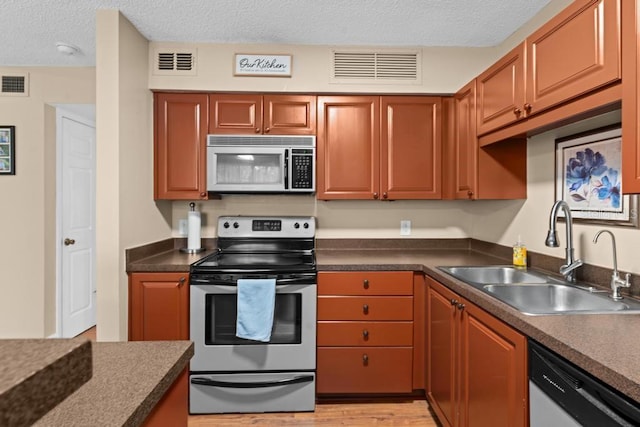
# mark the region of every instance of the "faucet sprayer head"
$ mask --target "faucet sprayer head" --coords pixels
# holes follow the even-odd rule
[[[545,245],[549,247],[559,247],[559,244],[556,231],[555,229],[550,229],[548,232],[545,242]]]

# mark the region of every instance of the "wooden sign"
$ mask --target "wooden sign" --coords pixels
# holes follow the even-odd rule
[[[284,77],[291,77],[291,73],[292,55],[269,55],[247,54],[235,54],[235,59],[234,76],[255,76]]]

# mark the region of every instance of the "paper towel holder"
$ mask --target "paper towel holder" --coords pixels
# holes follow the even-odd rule
[[[196,254],[204,251],[206,249],[201,247],[199,248],[194,248],[188,247],[192,245],[189,243],[186,248],[179,248],[180,252],[190,254]],[[189,204],[190,208],[190,212],[193,213],[195,212],[195,203],[192,202]],[[198,235],[197,239],[198,241],[198,245],[202,244],[201,243],[201,240],[199,232],[199,227],[198,229]],[[198,228],[200,223],[199,217],[199,213],[197,217],[198,223]],[[189,239],[191,239],[191,235],[189,235]]]
[[[205,248],[198,248],[194,249],[184,248],[180,248],[179,250],[181,253],[194,254],[200,253],[206,250]]]

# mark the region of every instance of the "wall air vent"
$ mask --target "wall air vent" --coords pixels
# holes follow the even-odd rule
[[[421,82],[421,60],[419,51],[341,51],[333,50],[333,67],[332,82],[336,83],[401,84],[416,84]]]
[[[0,95],[5,96],[28,96],[28,74],[21,74],[17,75],[1,75],[1,90]]]
[[[155,63],[153,69],[154,70],[153,75],[196,75],[196,66],[195,62],[196,56],[195,51],[185,51],[183,50],[177,51],[173,49],[163,49],[161,48],[156,50],[154,55]]]

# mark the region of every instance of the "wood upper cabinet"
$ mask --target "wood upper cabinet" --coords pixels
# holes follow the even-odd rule
[[[189,340],[189,277],[188,273],[159,272],[157,273],[131,273],[129,277],[129,340],[134,341],[167,340]]]
[[[319,96],[318,104],[317,174],[318,178],[317,199],[380,199],[385,200],[408,199],[439,199],[442,195],[441,168],[441,124],[442,102],[440,97],[402,96]]]
[[[536,114],[555,105],[621,79],[621,46],[620,42],[621,26],[620,0],[577,0],[526,39],[527,63],[526,98],[531,114]]]
[[[526,359],[526,337],[470,302],[462,298],[431,278],[427,278],[428,289],[427,302],[427,397],[442,424],[449,427],[468,426],[524,427],[528,425],[528,377]]]
[[[381,127],[380,174],[382,199],[440,199],[442,195],[441,164],[441,141],[442,101],[440,97],[413,96],[383,96],[381,100]]]
[[[326,200],[335,199],[370,199],[379,198],[380,191],[379,174],[380,152],[379,134],[380,118],[379,96],[318,96],[317,170],[317,198]]]
[[[532,34],[522,43],[478,76],[478,135],[483,135],[563,104],[620,80],[622,75],[621,60],[621,13],[619,0],[576,0],[565,9]],[[559,121],[557,117],[551,117],[548,122]]]
[[[208,96],[204,94],[180,93],[154,93],[154,199],[181,199],[191,200],[208,198],[206,186],[206,141],[208,117]]]
[[[640,5],[638,1],[628,1],[622,3],[622,25],[624,45],[622,58],[623,72],[622,121],[622,187],[623,193],[640,193],[640,59]]]
[[[316,131],[316,101],[315,96],[301,95],[272,95],[250,94],[210,94],[210,103],[209,134],[264,134],[287,135],[314,135]]]
[[[512,123],[525,117],[526,110],[529,106],[525,99],[525,44],[522,43],[476,78],[477,86],[477,133],[480,135],[492,130]]]
[[[476,80],[473,80],[457,92],[453,98],[453,111],[448,116],[450,132],[447,139],[448,167],[448,185],[453,187],[453,199],[477,199],[478,163],[478,148],[476,132]]]

